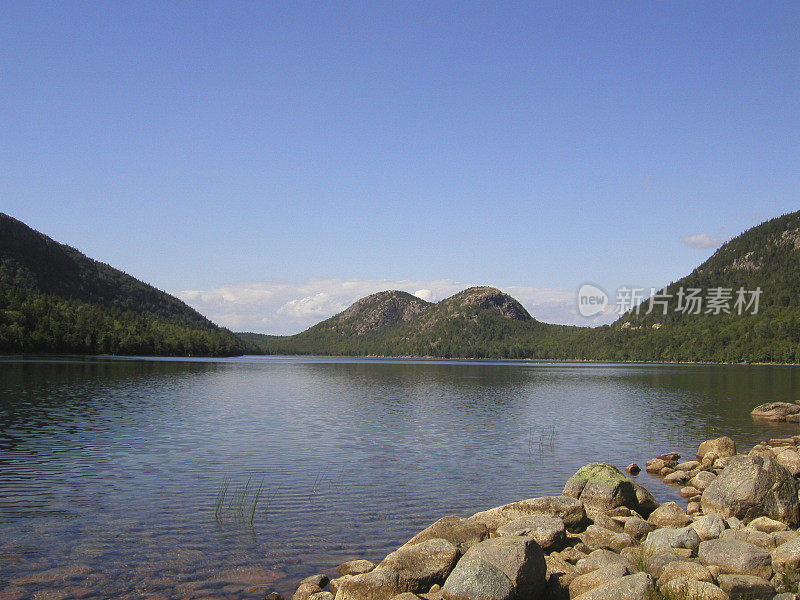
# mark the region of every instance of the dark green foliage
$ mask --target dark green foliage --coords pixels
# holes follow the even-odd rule
[[[60,353],[146,355],[235,355],[244,353],[244,344],[230,332],[218,327],[179,300],[105,264],[89,259],[73,248],[60,244],[0,212],[0,353]]]
[[[632,310],[612,325],[595,328],[581,328],[546,324],[513,312],[504,314],[499,305],[465,302],[466,297],[476,289],[468,290],[421,311],[408,321],[388,323],[384,326],[359,333],[356,324],[364,315],[350,314],[348,328],[336,327],[337,316],[294,336],[264,336],[256,334],[242,334],[244,339],[269,354],[302,354],[554,359],[569,360],[687,362],[765,362],[800,363],[800,211],[762,223],[723,245],[712,257],[688,276],[668,286],[666,293],[672,295],[666,316],[658,307],[648,316],[646,302],[638,314]],[[738,289],[762,289],[758,314],[736,314],[731,301],[731,314],[686,314],[676,311],[677,291],[681,288],[702,288],[704,297],[710,288],[732,288],[734,299]]]

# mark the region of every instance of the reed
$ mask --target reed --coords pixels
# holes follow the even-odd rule
[[[261,476],[257,486],[254,485],[256,475],[251,474],[243,485],[231,493],[231,477],[226,477],[221,484],[215,500],[215,519],[220,522],[226,519],[253,524],[258,506],[263,497],[265,476]],[[274,497],[274,493],[270,498],[270,502]]]

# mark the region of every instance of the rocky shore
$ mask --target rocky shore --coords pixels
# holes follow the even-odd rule
[[[800,578],[800,505],[798,479],[800,472],[800,435],[766,441],[741,454],[730,437],[708,440],[699,445],[696,457],[681,462],[678,453],[666,453],[647,462],[646,471],[681,489],[681,495],[689,499],[686,510],[673,501],[661,504],[641,485],[613,465],[598,462],[584,466],[567,481],[561,495],[532,498],[482,511],[469,517],[445,516],[423,530],[377,564],[367,560],[353,560],[339,566],[337,579],[321,574],[301,580],[293,600],[796,600]],[[761,411],[787,417],[787,407],[768,407]],[[636,464],[625,469],[634,475],[640,471]]]

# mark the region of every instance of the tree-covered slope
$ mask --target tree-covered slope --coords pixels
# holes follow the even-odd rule
[[[770,220],[747,231],[726,243],[711,257],[687,276],[661,290],[652,303],[646,301],[636,310],[630,311],[610,327],[580,332],[583,351],[578,357],[625,360],[740,362],[800,362],[800,211]],[[756,313],[753,293],[760,289]],[[689,299],[690,294],[702,299],[698,302]],[[708,300],[717,296],[717,303]]]
[[[108,265],[88,258],[75,249],[57,242],[7,215],[0,213],[0,353],[87,353],[181,355],[240,355],[245,349],[241,340],[228,331],[220,328],[179,300]]]

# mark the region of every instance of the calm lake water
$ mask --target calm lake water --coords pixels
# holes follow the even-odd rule
[[[359,557],[378,559],[440,516],[473,512],[523,498],[560,493],[566,479],[584,463],[601,460],[623,466],[674,450],[692,456],[701,440],[725,434],[745,446],[765,437],[798,432],[798,426],[754,423],[748,412],[759,403],[800,398],[800,368],[776,366],[685,366],[245,357],[225,360],[181,360],[92,358],[0,359],[0,599],[125,598],[255,598],[272,589],[290,594],[297,579]],[[263,478],[264,488],[251,523],[229,506],[237,489],[251,479],[251,491]],[[679,499],[677,490],[644,473],[637,478],[661,500]],[[227,481],[228,493],[217,515],[217,497]]]

